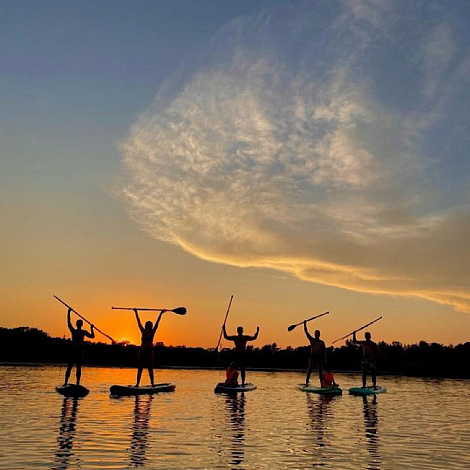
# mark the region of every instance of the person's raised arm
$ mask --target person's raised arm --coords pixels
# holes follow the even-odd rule
[[[224,324],[222,328],[223,332],[223,335],[224,339],[232,341],[236,338],[235,336],[231,336],[227,335],[225,324]]]
[[[252,340],[256,340],[258,336],[260,328],[259,327],[258,325],[255,335],[249,337],[250,342]]]
[[[362,345],[365,341],[357,340],[356,336],[356,332],[354,330],[353,334],[353,338],[352,341],[355,345],[356,344]]]
[[[135,314],[138,326],[141,332],[145,331],[144,330],[144,329],[139,316],[138,311],[137,309],[133,309],[133,310]]]
[[[68,327],[71,333],[73,333],[75,330],[71,322],[71,313],[72,309],[69,308],[67,314],[67,321]]]
[[[91,328],[90,333],[86,331],[85,332],[85,336],[86,336],[91,339],[95,337],[94,330],[94,326],[95,325],[91,324]]]
[[[164,308],[160,313],[156,321],[153,330],[154,335],[157,330],[163,314],[166,310]]]
[[[314,339],[310,334],[308,331],[307,326],[307,322],[305,321],[303,322],[304,330],[304,331],[308,339],[311,341]]]

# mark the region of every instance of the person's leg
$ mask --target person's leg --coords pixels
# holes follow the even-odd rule
[[[76,367],[76,384],[78,385],[80,384],[81,374],[82,363],[81,362],[77,362]]]
[[[242,384],[240,385],[244,386],[245,384],[246,373],[245,370],[245,366],[242,362],[242,364],[240,364],[240,371]]]
[[[148,367],[148,371],[151,384],[152,386],[156,385],[154,383],[154,372],[152,367]]]
[[[309,359],[308,368],[306,376],[306,386],[310,385],[309,384],[310,376],[313,370],[313,360],[311,359]]]
[[[362,380],[362,388],[366,388],[367,374],[368,373],[364,370],[363,369]]]
[[[139,387],[140,385],[141,377],[143,369],[144,368],[139,365],[137,373],[136,387]]]
[[[73,362],[69,362],[67,366],[67,368],[65,373],[64,386],[68,384],[68,381],[70,377],[71,371],[73,367]]]
[[[377,388],[376,383],[376,370],[374,369],[372,369],[371,373],[372,381],[374,389],[376,389]]]
[[[320,385],[320,387],[322,382],[323,376],[323,361],[321,360],[317,360],[318,373]]]

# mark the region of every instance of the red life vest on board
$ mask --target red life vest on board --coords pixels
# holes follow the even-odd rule
[[[226,379],[225,384],[234,386],[238,385],[238,378],[239,374],[237,370],[229,367],[226,370]]]
[[[330,372],[325,371],[324,370],[323,375],[321,382],[321,386],[324,387],[329,387],[333,386],[334,382],[334,377],[332,373]]]

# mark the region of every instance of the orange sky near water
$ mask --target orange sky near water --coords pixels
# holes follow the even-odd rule
[[[172,308],[186,306],[187,316],[165,314],[155,340],[168,344],[215,348],[231,294],[234,299],[227,325],[230,335],[242,324],[249,335],[261,327],[255,346],[276,343],[282,347],[307,344],[301,326],[289,333],[287,326],[328,310],[332,313],[311,323],[327,344],[380,316],[384,317],[370,328],[374,341],[462,343],[470,339],[470,203],[468,153],[468,40],[465,2],[439,2],[439,8],[412,8],[405,2],[289,2],[289,15],[278,2],[250,2],[141,2],[134,3],[96,2],[59,2],[48,7],[33,1],[19,11],[16,2],[5,2],[4,73],[1,84],[0,160],[0,327],[36,327],[53,336],[68,336],[65,307],[52,297],[57,295],[113,338],[139,343],[139,332],[132,312],[110,310],[112,306]],[[142,320],[155,320],[156,314],[142,314]],[[97,332],[96,341],[108,341]]]
[[[111,310],[111,306],[171,308],[186,306],[188,315],[165,314],[155,340],[171,345],[215,347],[231,293],[234,297],[227,325],[228,332],[234,334],[237,325],[243,325],[247,334],[253,334],[259,324],[260,334],[255,346],[276,343],[282,347],[307,344],[301,326],[289,333],[286,326],[329,310],[330,314],[310,323],[310,329],[319,328],[327,344],[380,316],[382,320],[371,326],[372,339],[413,343],[423,341],[456,344],[467,341],[470,335],[470,315],[436,303],[417,298],[362,293],[300,280],[292,276],[269,269],[236,267],[203,261],[171,245],[155,241],[132,224],[125,223],[118,232],[113,225],[97,219],[84,238],[81,234],[68,231],[64,239],[60,229],[44,240],[48,245],[31,238],[22,248],[23,263],[6,259],[11,267],[1,288],[0,325],[4,327],[30,326],[40,328],[52,336],[67,336],[66,308],[52,297],[58,296],[116,340],[127,340],[138,345],[139,332],[132,312]],[[155,320],[155,314],[143,313],[142,320]],[[96,341],[108,341],[97,332]],[[54,250],[47,249],[53,244]]]

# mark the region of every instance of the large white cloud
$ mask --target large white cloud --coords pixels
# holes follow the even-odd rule
[[[468,145],[470,57],[467,27],[470,17],[467,1],[434,2],[430,1],[325,0],[287,4],[248,18],[240,18],[223,28],[188,69],[161,90],[151,108],[136,122],[123,146],[125,187],[122,193],[135,220],[155,238],[173,243],[202,258],[240,266],[262,266],[291,272],[303,279],[366,292],[419,296],[470,312],[469,268],[470,198]]]

